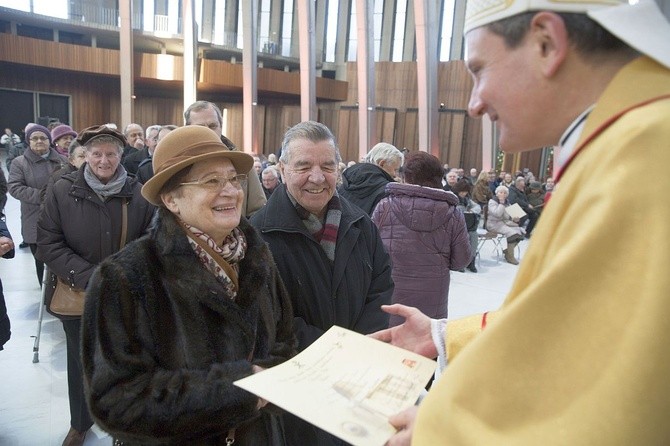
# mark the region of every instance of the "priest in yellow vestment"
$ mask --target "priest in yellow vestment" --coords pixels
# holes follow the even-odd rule
[[[431,355],[446,349],[448,365],[418,409],[390,419],[400,430],[388,444],[429,445],[670,445],[670,245],[668,228],[670,217],[670,24],[652,0],[629,5],[606,0],[468,0],[466,19],[466,62],[474,82],[468,113],[474,116],[488,115],[497,125],[502,150],[516,152],[552,145],[560,146],[558,185],[545,208],[510,292],[499,311],[455,321],[431,321],[403,307],[393,306],[389,311],[410,317],[405,324],[374,335],[378,338]],[[441,334],[432,345],[430,326]]]

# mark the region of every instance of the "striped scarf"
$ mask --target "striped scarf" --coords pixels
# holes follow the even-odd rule
[[[333,262],[335,258],[335,253],[337,237],[342,213],[339,197],[335,194],[330,200],[327,205],[327,211],[324,225],[319,218],[312,214],[303,207],[289,194],[288,195],[296,209],[299,216],[308,230],[320,244],[328,259]]]

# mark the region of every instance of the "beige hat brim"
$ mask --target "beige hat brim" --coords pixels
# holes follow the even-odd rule
[[[169,167],[156,174],[143,185],[141,192],[145,199],[156,206],[161,206],[162,202],[160,196],[160,191],[166,182],[179,171],[193,164],[210,159],[218,158],[229,159],[238,173],[248,174],[253,166],[253,158],[248,154],[243,152],[222,150],[217,147],[219,150],[194,156],[184,160]]]

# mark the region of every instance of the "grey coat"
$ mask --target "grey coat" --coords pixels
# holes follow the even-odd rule
[[[10,195],[21,202],[21,230],[24,243],[34,244],[37,240],[37,222],[40,210],[41,200],[41,191],[46,185],[51,174],[68,163],[66,158],[57,153],[54,149],[50,149],[48,158],[44,158],[36,154],[30,149],[26,149],[24,154],[14,159],[9,172],[8,189]]]
[[[516,235],[521,235],[525,234],[525,230],[512,220],[510,216],[505,210],[506,205],[504,204],[500,204],[497,199],[490,199],[488,205],[488,213],[486,229],[492,232],[499,233],[506,237],[510,237]]]

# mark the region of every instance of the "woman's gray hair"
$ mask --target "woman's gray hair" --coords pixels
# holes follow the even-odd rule
[[[496,195],[499,191],[504,191],[505,193],[509,195],[509,191],[508,187],[503,185],[498,185],[500,186],[496,187],[495,191]]]
[[[122,153],[124,149],[124,145],[122,141],[114,136],[108,135],[101,135],[90,139],[84,146],[87,151],[91,150],[91,148],[95,145],[110,143],[115,145],[120,153]]]
[[[71,159],[72,159],[73,156],[76,149],[82,146],[81,145],[76,139],[73,139],[68,148],[68,158]]]
[[[290,160],[290,144],[294,141],[300,139],[305,139],[315,143],[324,141],[328,141],[333,148],[335,155],[336,162],[340,163],[341,157],[338,148],[336,144],[334,135],[328,127],[323,124],[313,121],[304,121],[288,129],[285,134],[282,143],[280,161],[285,164],[288,164]]]
[[[404,156],[403,153],[390,143],[380,142],[373,147],[367,154],[365,158],[365,162],[377,165],[379,165],[381,161],[384,161],[393,163],[398,162],[402,165],[404,160]]]

